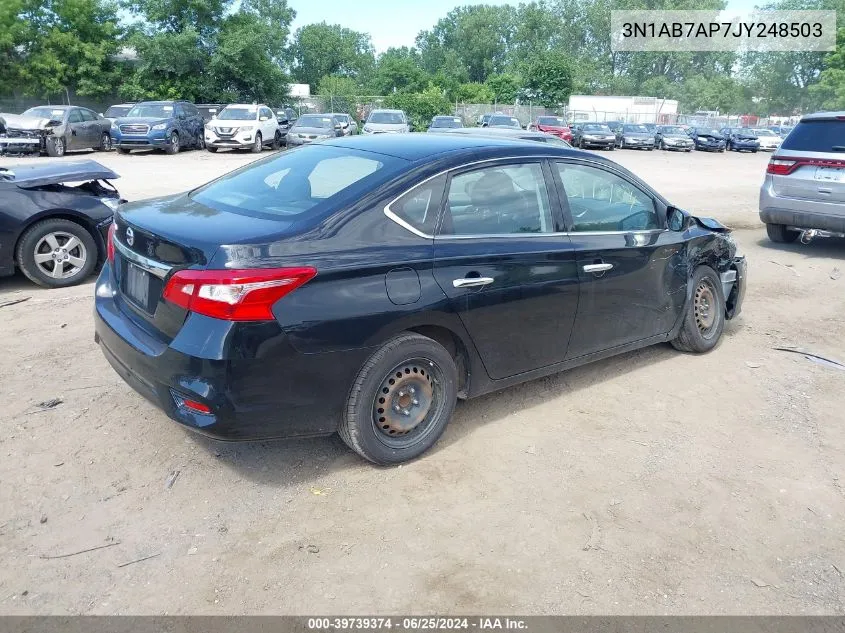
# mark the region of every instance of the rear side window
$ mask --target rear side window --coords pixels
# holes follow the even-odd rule
[[[845,152],[845,121],[833,120],[811,120],[800,122],[789,134],[781,145],[781,149],[797,151],[818,152]]]
[[[82,122],[82,115],[80,109],[72,109],[69,114],[68,121],[70,123],[78,123]]]
[[[389,210],[399,218],[417,230],[428,235],[433,235],[436,225],[438,213],[446,180],[445,174],[434,178],[412,189],[390,205]]]
[[[326,146],[315,145],[281,154],[247,166],[223,177],[191,193],[193,199],[211,208],[262,216],[280,216],[288,219],[305,214],[347,189],[367,189],[378,185],[393,171],[384,167],[395,167],[406,161],[381,155]]]

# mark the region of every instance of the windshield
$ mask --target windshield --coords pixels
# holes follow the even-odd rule
[[[708,135],[718,137],[722,136],[719,130],[702,128],[695,131],[699,135]]]
[[[747,128],[741,128],[737,130],[737,133],[742,136],[752,136],[752,137],[756,136],[754,130]]]
[[[104,114],[104,118],[117,118],[125,116],[131,109],[131,106],[110,106]]]
[[[367,122],[375,124],[405,124],[406,120],[403,113],[395,112],[372,112]]]
[[[255,120],[257,115],[257,107],[233,107],[229,106],[222,110],[217,116],[217,120]]]
[[[754,134],[758,136],[762,136],[775,137],[776,135],[771,130],[763,129],[756,129],[752,131],[754,132]]]
[[[583,126],[583,132],[597,132],[610,133],[610,129],[607,126],[598,124],[587,124]]]
[[[62,120],[65,113],[65,109],[60,109],[48,107],[34,107],[23,112],[23,116],[29,116],[49,119]]]
[[[433,121],[431,127],[436,128],[461,128],[463,127],[461,119],[456,117],[436,117]]]
[[[845,121],[833,120],[816,120],[801,121],[789,134],[781,145],[781,149],[814,152],[845,152]]]
[[[565,120],[559,117],[553,117],[548,116],[544,117],[538,117],[538,125],[550,126],[565,127],[566,125]]]
[[[281,154],[253,164],[225,176],[193,192],[191,198],[214,209],[263,216],[290,217],[302,215],[346,189],[358,185],[359,189],[372,187],[384,179],[380,173],[386,164],[392,167],[407,162],[382,155],[327,146],[314,145]]]
[[[173,105],[161,104],[147,103],[145,104],[138,104],[131,109],[126,117],[164,118],[173,117]]]
[[[667,135],[677,134],[678,135],[685,135],[685,130],[679,126],[667,126],[662,128],[662,134]]]
[[[329,129],[334,127],[333,118],[328,116],[306,115],[299,118],[294,127],[299,128],[318,128]]]
[[[644,125],[623,125],[623,131],[629,133],[649,133],[648,128]]]
[[[494,116],[490,118],[488,125],[491,126],[502,126],[522,128],[517,118],[513,117],[505,116]]]

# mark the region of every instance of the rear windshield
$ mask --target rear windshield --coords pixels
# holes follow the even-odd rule
[[[845,121],[832,120],[812,120],[799,122],[781,144],[781,149],[788,150],[820,152],[845,152]]]
[[[191,197],[202,204],[218,210],[244,213],[248,215],[293,218],[308,212],[347,189],[356,188],[364,192],[379,184],[406,161],[382,155],[328,146],[314,145],[280,154],[246,166],[192,192]]]
[[[127,117],[139,117],[162,118],[168,118],[173,116],[173,105],[165,104],[155,104],[150,103],[146,104],[139,104],[133,107],[128,114]]]
[[[131,106],[110,106],[104,114],[104,117],[109,118],[117,118],[125,116],[131,109]]]
[[[521,127],[519,120],[514,117],[502,116],[494,116],[489,119],[488,125],[493,126],[498,125],[502,126],[515,127]]]
[[[463,128],[462,122],[460,118],[452,117],[436,117],[433,122],[431,127],[438,128]]]
[[[681,134],[681,135],[685,134],[685,130],[678,126],[665,126],[660,129],[663,134]]]

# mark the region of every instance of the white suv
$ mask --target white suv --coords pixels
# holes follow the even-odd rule
[[[205,124],[205,143],[208,150],[215,153],[219,148],[248,149],[255,153],[260,153],[265,145],[269,145],[276,150],[281,147],[282,135],[277,118],[268,106],[261,104],[233,104],[225,106],[212,120]]]

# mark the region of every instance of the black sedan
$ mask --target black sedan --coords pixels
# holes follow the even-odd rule
[[[103,267],[95,291],[96,340],[117,374],[183,426],[222,439],[251,439],[329,434],[336,431],[360,455],[382,465],[418,457],[435,443],[450,420],[457,399],[473,397],[619,353],[666,341],[687,352],[707,352],[717,344],[727,321],[739,313],[744,294],[746,265],[724,225],[681,211],[624,168],[593,154],[536,143],[450,134],[421,134],[348,137],[328,140],[260,160],[188,193],[120,206],[114,220],[112,259]]]
[[[726,140],[719,130],[708,128],[690,128],[688,134],[693,141],[696,150],[703,151],[711,151],[724,152],[726,147]]]
[[[582,149],[592,147],[603,149],[613,150],[616,143],[616,135],[607,125],[598,123],[580,123],[575,125],[572,129],[573,136],[572,145]]]
[[[85,280],[106,257],[106,236],[114,211],[120,202],[120,196],[109,181],[118,178],[117,174],[92,160],[61,163],[44,163],[17,165],[0,169],[0,276],[13,275],[17,266],[33,282],[46,287],[63,287],[77,284]]]

